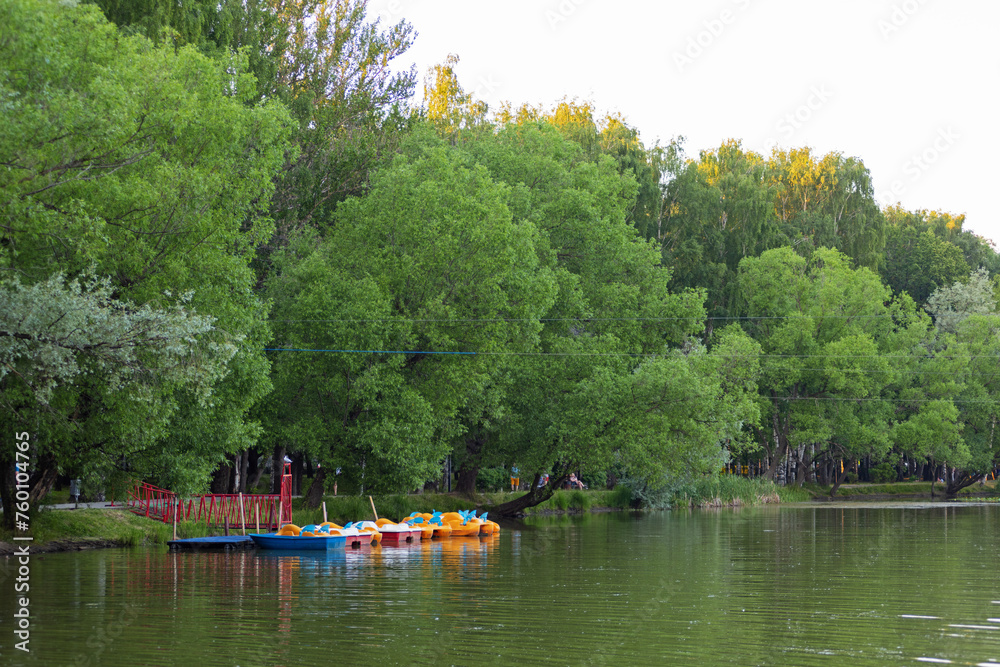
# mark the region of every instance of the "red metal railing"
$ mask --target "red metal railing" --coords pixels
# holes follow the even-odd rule
[[[279,494],[207,494],[199,497],[197,507],[193,498],[186,503],[173,492],[144,482],[137,482],[129,494],[128,507],[134,513],[168,523],[175,517],[179,520],[191,520],[193,513],[195,521],[205,521],[207,525],[226,526],[233,528],[255,528],[259,525],[263,528],[270,529],[279,527],[279,507],[281,513],[280,524],[292,522],[290,464],[285,463]]]
[[[171,510],[177,503],[177,495],[170,491],[144,482],[138,482],[130,493],[127,504],[130,510],[137,514],[156,519],[167,521],[167,517],[170,516]]]

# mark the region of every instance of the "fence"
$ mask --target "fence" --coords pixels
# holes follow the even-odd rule
[[[222,526],[227,525],[231,528],[255,528],[259,525],[269,530],[278,528],[279,524],[290,523],[292,519],[290,464],[285,463],[279,494],[206,494],[186,502],[173,492],[144,482],[137,482],[129,496],[128,507],[134,513],[167,523],[174,519],[204,521],[207,525]]]

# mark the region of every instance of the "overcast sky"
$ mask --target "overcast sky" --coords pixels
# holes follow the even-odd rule
[[[368,16],[411,23],[419,35],[401,65],[415,64],[421,83],[428,68],[454,53],[462,59],[456,69],[461,85],[495,109],[499,101],[552,105],[565,96],[593,102],[599,111],[621,112],[647,145],[682,135],[689,158],[730,138],[742,139],[744,147],[768,155],[772,146],[808,146],[821,155],[833,150],[862,159],[872,173],[878,202],[968,214],[964,228],[1000,242],[1000,216],[993,206],[1000,141],[996,126],[997,77],[1000,72],[1000,3],[969,0],[724,0],[655,2],[591,0],[371,0]]]

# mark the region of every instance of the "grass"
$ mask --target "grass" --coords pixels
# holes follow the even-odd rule
[[[930,496],[931,490],[931,483],[922,481],[905,481],[903,482],[877,483],[866,483],[843,485],[839,488],[834,498],[848,498],[861,496],[878,495],[901,496],[913,495]],[[997,480],[990,480],[984,485],[975,484],[960,491],[958,497],[968,497],[986,492],[995,494],[997,490]],[[814,496],[829,496],[830,486],[807,485],[802,489]],[[943,495],[946,487],[944,483],[938,482],[933,484],[933,491],[936,496]]]
[[[789,489],[780,487],[772,482],[759,478],[748,478],[730,475],[723,475],[696,480],[683,490],[683,495],[676,496],[673,504],[681,506],[704,507],[728,507],[751,506],[784,501],[807,500],[811,496],[807,493],[801,498]]]
[[[473,509],[481,510],[500,505],[524,493],[500,491],[478,494],[475,499],[446,494],[404,494],[372,497],[379,517],[397,521],[415,512],[424,512],[435,510],[444,512]],[[620,491],[594,490],[557,490],[553,497],[537,506],[526,510],[527,515],[555,511],[588,511],[594,508],[607,508],[622,509],[630,507],[631,495]],[[347,522],[373,518],[371,503],[366,496],[327,496],[323,498],[326,504],[328,520],[342,525]],[[306,508],[301,497],[293,500],[293,522],[299,526],[323,522],[322,508]]]
[[[30,533],[33,538],[32,545],[43,546],[51,542],[69,541],[84,546],[89,542],[99,545],[138,546],[152,544],[163,544],[172,539],[172,526],[123,510],[111,509],[49,510],[42,509],[30,512]],[[202,523],[180,522],[177,528],[178,538],[199,537],[214,533]],[[11,531],[0,529],[0,541],[11,542],[13,536]]]

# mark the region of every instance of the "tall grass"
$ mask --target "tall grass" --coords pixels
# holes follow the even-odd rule
[[[684,480],[678,479],[666,480],[658,486],[652,486],[627,479],[621,485],[631,490],[633,500],[632,505],[647,509],[667,509],[677,507],[731,507],[780,502],[784,499],[782,490],[773,482],[759,478],[750,478],[726,475],[718,475]]]

